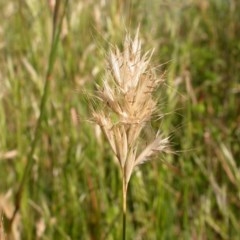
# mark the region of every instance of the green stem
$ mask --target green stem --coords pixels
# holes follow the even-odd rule
[[[125,176],[123,176],[122,183],[122,209],[123,213],[122,230],[122,240],[126,240],[126,219],[127,203],[126,204],[127,197],[127,185],[125,180]]]
[[[53,20],[52,24],[53,28],[50,51],[48,61],[48,66],[45,77],[45,81],[43,93],[40,104],[40,115],[37,121],[36,128],[35,127],[34,137],[30,145],[31,146],[30,151],[28,155],[26,166],[24,170],[23,175],[20,181],[20,184],[15,197],[15,208],[12,216],[9,221],[8,226],[8,231],[10,231],[14,220],[16,215],[20,208],[22,198],[22,194],[24,190],[24,186],[28,179],[31,171],[34,164],[34,154],[38,141],[40,137],[41,130],[41,126],[44,118],[45,109],[48,97],[51,75],[56,58],[56,51],[59,40],[62,23],[63,18],[65,14],[65,12],[59,17],[59,8],[60,2],[57,1],[55,6]],[[65,0],[64,7],[65,11],[68,1],[69,0]],[[59,19],[58,25],[57,23],[57,19]]]

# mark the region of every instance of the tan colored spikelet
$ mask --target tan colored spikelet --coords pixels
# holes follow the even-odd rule
[[[144,127],[151,119],[156,110],[157,102],[153,97],[153,93],[163,81],[163,78],[158,79],[149,64],[152,55],[152,51],[141,54],[141,42],[139,39],[139,28],[133,41],[128,34],[125,39],[122,52],[116,47],[109,52],[108,64],[105,77],[103,81],[103,87],[98,90],[98,95],[103,105],[103,109],[99,110],[93,111],[93,119],[101,128],[118,160],[127,186],[134,168],[138,165],[148,160],[154,153],[166,151],[168,143],[168,138],[163,138],[162,134],[157,134],[152,142],[147,143],[145,147],[141,148],[141,143],[139,145],[140,135]]]

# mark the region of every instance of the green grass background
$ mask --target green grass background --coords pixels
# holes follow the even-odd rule
[[[89,121],[91,117],[89,100],[95,93],[95,84],[100,83],[104,73],[106,54],[112,43],[121,46],[126,30],[134,35],[139,24],[144,49],[156,49],[151,62],[158,67],[156,72],[160,76],[165,71],[165,84],[157,95],[160,100],[159,108],[167,116],[160,122],[153,122],[151,132],[159,128],[171,137],[172,149],[176,154],[159,157],[137,169],[131,179],[128,200],[127,233],[129,239],[159,240],[163,239],[194,240],[221,239],[236,240],[240,239],[240,2],[236,0],[165,0],[97,1],[93,0],[77,1],[59,1],[59,8],[55,15],[49,1],[27,0],[0,0],[0,196],[0,209],[7,220],[11,216],[19,191],[20,182],[24,179],[19,211],[13,224],[14,234],[19,235],[19,239],[108,239],[121,239],[121,185],[119,169],[107,143],[96,127]],[[161,162],[161,157],[173,167],[169,168]]]

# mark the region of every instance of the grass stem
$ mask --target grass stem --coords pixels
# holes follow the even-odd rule
[[[59,41],[62,22],[65,12],[59,17],[59,2],[56,2],[52,24],[53,28],[52,33],[51,46],[49,55],[48,60],[48,65],[45,77],[45,82],[44,86],[43,93],[40,104],[40,114],[36,126],[33,139],[31,143],[31,147],[28,155],[26,167],[25,167],[22,178],[21,178],[19,187],[15,196],[15,207],[12,216],[9,220],[7,224],[7,228],[8,232],[10,232],[15,218],[18,211],[19,211],[22,199],[22,194],[24,190],[24,187],[28,179],[34,164],[34,155],[38,140],[40,139],[41,129],[42,122],[43,122],[46,105],[49,93],[51,75],[56,58],[56,52],[57,46]],[[56,20],[57,16],[60,18],[59,23],[57,27]],[[67,4],[68,0],[65,1],[64,9],[66,9]]]
[[[125,240],[126,238],[126,216],[127,206],[126,208],[127,202],[126,204],[127,196],[127,187],[124,175],[122,181],[122,206],[123,204],[122,208],[123,214],[122,231],[122,240]]]

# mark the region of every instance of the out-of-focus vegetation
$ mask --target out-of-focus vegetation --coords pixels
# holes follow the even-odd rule
[[[165,79],[164,96],[159,96],[161,109],[166,115],[161,123],[153,122],[152,127],[163,131],[172,136],[172,149],[176,154],[165,156],[165,165],[158,158],[137,170],[131,179],[128,200],[127,234],[129,239],[213,239],[238,240],[240,235],[240,46],[240,0],[167,0],[97,1],[93,0],[75,1],[60,1],[58,11],[54,6],[54,1],[22,0],[0,0],[0,13],[1,17],[0,32],[0,207],[7,225],[13,213],[17,201],[21,204],[12,226],[12,234],[17,239],[119,239],[121,232],[121,184],[118,169],[106,141],[90,121],[89,98],[94,94],[96,81],[99,84],[104,73],[106,52],[112,43],[120,45],[127,30],[134,34],[137,26],[141,26],[140,34],[146,49],[156,48],[152,59],[160,76],[165,70]],[[22,190],[18,190],[25,172],[25,179]],[[33,162],[26,172],[26,166],[29,161]],[[51,44],[53,34],[57,40]],[[47,88],[43,88],[48,80]]]

